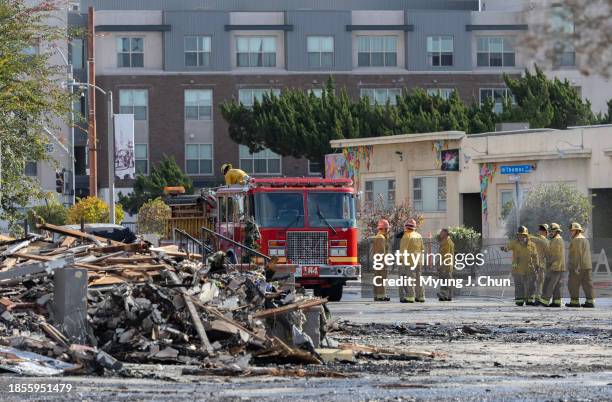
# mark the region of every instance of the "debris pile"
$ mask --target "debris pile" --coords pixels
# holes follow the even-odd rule
[[[24,375],[50,375],[54,373],[98,373],[113,372],[126,376],[126,363],[185,364],[185,374],[243,375],[343,376],[336,372],[277,366],[284,364],[319,365],[334,361],[354,361],[354,354],[392,354],[392,351],[371,350],[365,345],[338,345],[326,338],[326,329],[332,326],[327,322],[326,299],[308,296],[295,290],[294,266],[277,264],[273,261],[264,266],[230,263],[221,251],[204,257],[179,250],[176,246],[154,247],[143,241],[129,244],[104,239],[82,231],[47,224],[38,226],[43,235],[30,235],[22,239],[0,241],[0,368]],[[413,354],[412,358],[427,358]]]

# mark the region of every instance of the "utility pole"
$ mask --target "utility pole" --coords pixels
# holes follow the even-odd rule
[[[89,175],[89,194],[92,196],[97,196],[97,145],[96,122],[96,95],[95,91],[88,91],[88,153]],[[95,87],[95,73],[94,50],[95,31],[94,18],[94,9],[90,6],[88,10],[87,60],[88,74],[88,83]]]
[[[113,102],[112,91],[108,90],[107,93],[107,106],[108,114],[107,133],[108,139],[107,143],[108,147],[108,176],[109,206],[109,223],[115,224],[115,196],[114,192],[115,170],[114,135],[114,121]]]

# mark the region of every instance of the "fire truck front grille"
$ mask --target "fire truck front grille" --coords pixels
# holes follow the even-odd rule
[[[328,232],[311,232],[295,231],[293,232],[287,232],[287,256],[290,263],[303,265],[310,264],[328,264]]]

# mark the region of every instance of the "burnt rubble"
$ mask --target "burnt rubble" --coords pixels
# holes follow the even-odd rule
[[[297,292],[291,266],[270,263],[265,266],[246,264],[230,264],[220,251],[203,260],[202,256],[181,251],[175,246],[154,247],[144,242],[126,244],[99,238],[79,231],[51,225],[39,225],[43,235],[31,235],[25,238],[0,242],[0,368],[23,375],[46,375],[74,373],[111,373],[129,375],[124,363],[182,364],[187,366],[185,373],[225,375],[305,375],[301,365],[324,364],[341,349],[319,349],[332,344],[326,338],[326,300]],[[296,364],[300,367],[271,369],[270,365]],[[350,346],[343,345],[343,356],[353,353]],[[315,375],[332,376],[336,374],[319,370]]]

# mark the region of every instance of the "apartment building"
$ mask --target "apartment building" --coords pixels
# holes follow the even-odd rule
[[[501,73],[520,74],[526,63],[515,50],[519,35],[527,29],[520,11],[497,14],[490,21],[480,10],[479,1],[461,0],[339,0],[328,2],[313,0],[280,1],[266,0],[255,2],[243,0],[221,1],[201,0],[171,1],[152,0],[90,1],[82,0],[81,13],[94,6],[96,85],[114,93],[115,111],[135,114],[135,150],[138,170],[145,173],[165,155],[172,155],[199,187],[221,181],[220,163],[230,162],[254,175],[301,175],[320,174],[322,168],[305,160],[279,156],[268,150],[253,154],[230,139],[218,105],[230,99],[236,99],[248,106],[268,92],[278,93],[285,88],[297,88],[318,93],[330,76],[355,99],[366,95],[372,102],[394,102],[396,94],[419,87],[441,96],[448,96],[455,89],[466,102],[479,102],[488,96],[494,97],[500,105],[507,93]],[[100,189],[106,187],[106,114],[104,98],[97,101],[97,115]],[[128,181],[118,181],[117,191],[126,192],[132,184]]]
[[[71,131],[68,116],[58,116],[50,122],[49,126],[44,128],[43,135],[47,137],[48,141],[46,148],[48,159],[43,161],[30,161],[25,164],[25,175],[37,180],[40,184],[41,189],[46,192],[56,193],[61,203],[70,204],[72,199],[71,190],[72,171],[71,162]],[[58,67],[59,74],[56,78],[60,83],[68,80],[69,67],[70,63],[68,57],[68,40],[55,40],[51,42],[41,40],[23,51],[29,54],[49,54],[48,65]],[[44,21],[48,25],[62,30],[68,26],[67,15],[67,8],[62,8],[50,14]],[[34,5],[40,2],[35,0],[30,0],[25,4]],[[58,177],[60,181],[56,182]]]

